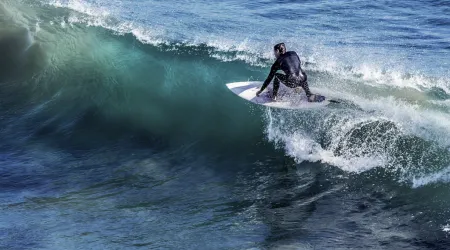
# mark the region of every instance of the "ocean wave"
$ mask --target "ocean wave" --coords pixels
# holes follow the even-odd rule
[[[376,66],[349,67],[333,58],[326,59],[320,54],[308,57],[305,63],[319,92],[327,96],[338,96],[353,105],[313,111],[273,112],[268,110],[267,120],[260,122],[256,112],[250,115],[244,103],[225,90],[224,83],[251,77],[265,77],[267,73],[260,68],[269,66],[271,57],[251,41],[245,40],[239,43],[218,37],[212,37],[208,40],[175,41],[168,38],[164,30],[151,29],[135,23],[118,20],[111,11],[79,1],[53,1],[51,6],[64,9],[59,15],[43,21],[37,38],[53,45],[47,52],[51,55],[51,65],[24,88],[32,97],[22,102],[32,102],[36,107],[15,122],[11,123],[8,132],[21,127],[28,133],[33,123],[32,134],[77,139],[87,130],[94,130],[94,134],[109,137],[122,129],[124,134],[142,131],[155,137],[171,140],[192,142],[205,141],[207,145],[214,144],[220,149],[235,145],[237,141],[244,146],[256,142],[264,122],[268,140],[283,148],[284,152],[298,162],[307,161],[320,162],[338,167],[349,172],[360,173],[380,167],[402,173],[403,178],[408,180],[424,174],[423,166],[430,163],[435,171],[448,164],[445,157],[437,162],[422,161],[414,155],[434,154],[450,146],[450,121],[444,112],[424,106],[422,100],[405,100],[391,96],[391,89],[381,87],[385,85],[418,89],[425,102],[429,101],[425,95],[431,86],[441,85],[444,90],[447,83],[444,77],[441,83],[434,78],[417,74],[409,75],[391,71],[376,70]],[[116,124],[118,129],[97,131],[108,124]],[[116,37],[109,32],[98,32],[105,28],[122,36]],[[376,86],[376,91],[366,91],[367,86]],[[86,29],[85,25],[103,28]],[[395,78],[397,83],[387,84]],[[252,106],[251,111],[261,110]],[[54,21],[49,27],[48,20]],[[76,13],[65,8],[74,9]],[[441,100],[440,94],[436,99]]]
[[[80,14],[72,13],[68,19],[68,23],[82,23],[86,25],[102,27],[113,31],[118,35],[131,34],[142,43],[157,46],[163,46],[167,49],[175,50],[183,47],[206,46],[210,56],[222,61],[243,61],[253,66],[269,67],[274,59],[271,52],[263,42],[248,38],[240,39],[234,39],[212,34],[206,37],[199,37],[179,38],[170,33],[162,26],[148,26],[139,22],[122,20],[114,15],[107,7],[91,4],[77,0],[53,0],[47,3],[58,8],[67,8],[75,11]],[[306,69],[339,76],[342,79],[349,79],[353,81],[363,81],[363,83],[379,87],[381,86],[401,88],[411,88],[421,91],[426,91],[431,88],[436,87],[450,94],[450,80],[448,76],[438,77],[432,77],[418,71],[406,72],[391,65],[386,66],[362,62],[346,64],[340,59],[325,53],[326,49],[320,46],[302,55]]]

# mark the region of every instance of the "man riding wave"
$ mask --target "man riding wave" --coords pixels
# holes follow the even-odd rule
[[[274,53],[276,60],[272,66],[269,74],[267,78],[264,82],[260,90],[256,94],[258,97],[266,87],[267,87],[274,77],[275,77],[273,84],[273,93],[272,98],[275,102],[277,99],[278,90],[280,86],[280,81],[288,87],[293,88],[297,88],[302,87],[307,97],[309,102],[316,101],[316,95],[312,94],[309,89],[307,81],[307,75],[301,67],[301,62],[299,57],[295,51],[286,51],[285,43],[279,43],[274,46]],[[278,70],[282,70],[285,74],[276,73]]]

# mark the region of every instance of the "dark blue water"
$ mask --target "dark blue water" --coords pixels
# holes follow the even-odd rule
[[[19,1],[1,0],[0,6],[0,249],[382,249],[448,249],[450,182],[450,1],[245,1],[209,1],[65,0]],[[251,80],[264,80],[273,61],[272,46],[284,41],[288,49],[299,52],[311,86],[315,91],[341,99],[341,103],[314,110],[282,110],[253,105],[235,96],[225,87],[226,83]]]

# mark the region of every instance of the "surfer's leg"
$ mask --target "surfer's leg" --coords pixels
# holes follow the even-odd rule
[[[298,77],[294,76],[293,77],[292,75],[285,78],[287,79],[283,82],[285,86],[286,86],[290,88],[295,88],[299,87],[299,83],[300,81]]]
[[[277,95],[278,90],[280,85],[280,83],[279,79],[275,76],[273,84],[273,97],[276,97]]]
[[[303,81],[305,82],[301,82],[300,85],[305,91],[305,93],[309,102],[320,102],[326,99],[325,98],[325,97],[321,95],[312,94],[309,89],[307,81]]]
[[[276,98],[277,96],[280,85],[280,81],[286,82],[286,76],[284,74],[276,73],[274,78],[273,87],[273,97]]]
[[[307,81],[303,81],[304,82],[300,82],[299,86],[300,85],[303,89],[304,90],[307,97],[310,98],[311,95],[314,95],[310,92],[309,87]]]

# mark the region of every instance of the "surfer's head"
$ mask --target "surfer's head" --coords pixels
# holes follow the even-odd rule
[[[279,43],[274,46],[274,54],[277,59],[280,55],[281,55],[285,53],[286,53],[286,48],[284,43]]]

